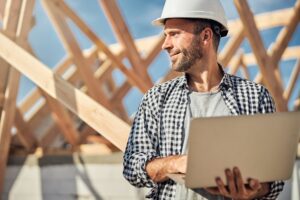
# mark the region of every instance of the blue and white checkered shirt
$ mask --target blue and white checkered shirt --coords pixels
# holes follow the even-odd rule
[[[137,112],[132,126],[124,157],[124,166],[123,175],[131,184],[137,187],[150,187],[151,191],[147,198],[166,200],[174,199],[176,191],[176,184],[171,180],[160,183],[153,182],[147,174],[145,168],[147,162],[153,159],[173,155],[177,155],[181,154],[182,150],[184,135],[184,122],[188,101],[188,86],[186,76],[182,76],[158,85],[152,88],[145,94]],[[260,85],[226,73],[225,73],[220,85],[221,94],[232,115],[247,115],[259,113],[268,113],[275,112],[275,108],[273,100],[266,88]],[[270,193],[261,199],[265,200],[270,199],[275,199],[283,189],[284,184],[282,181],[272,182],[270,189]]]

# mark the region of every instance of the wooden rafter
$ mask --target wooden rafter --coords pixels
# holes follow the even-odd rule
[[[16,109],[15,118],[14,122],[17,130],[17,135],[22,144],[26,149],[28,151],[30,151],[34,149],[34,147],[38,146],[38,142],[35,137],[33,133],[33,132],[24,119],[22,114],[19,109]]]
[[[282,81],[280,75],[279,70],[274,67],[274,64],[271,59],[268,55],[265,49],[261,38],[253,17],[253,15],[246,1],[234,0],[236,6],[242,22],[248,26],[244,26],[246,36],[248,38],[254,54],[257,60],[260,70],[264,77],[267,86],[275,100],[276,106],[279,111],[287,111],[287,104],[283,97]]]
[[[236,34],[233,36],[231,38],[226,44],[226,45],[221,52],[218,57],[219,62],[220,62],[223,67],[227,67],[229,62],[233,56],[236,52],[239,47],[244,39],[244,31],[243,27],[239,27]]]
[[[20,77],[20,73],[16,69],[9,66],[3,59],[4,63],[2,61],[3,66],[0,65],[1,67],[5,66],[3,71],[7,70],[8,77],[5,92],[5,99],[2,112],[1,110],[0,129],[0,189],[0,193],[2,193],[4,181],[4,176],[11,138],[11,131],[15,118],[16,102],[18,91]],[[22,42],[27,36],[27,31],[31,30],[27,27],[31,25],[27,22],[32,18],[32,13],[28,14],[27,10],[22,9],[22,7],[27,7],[29,12],[33,10],[29,8],[32,8],[34,4],[34,0],[24,1],[13,1],[11,0],[6,2],[5,7],[3,21],[3,29],[5,34],[20,45],[25,44]],[[31,2],[33,5],[28,6]]]
[[[4,12],[6,3],[6,0],[0,0],[0,20],[3,21]]]
[[[289,8],[285,9],[282,9],[256,15],[255,17],[254,15],[255,22],[259,30],[263,30],[268,29],[274,27],[287,25],[290,22],[289,19],[293,14],[294,10],[293,8]],[[229,35],[235,35],[239,32],[239,28],[243,25],[240,19],[236,19],[238,20],[229,21],[228,25],[229,31]]]
[[[53,115],[54,120],[58,126],[61,130],[66,140],[67,141],[74,147],[76,147],[78,144],[78,135],[79,135],[74,124],[74,123],[70,117],[69,113],[68,112],[63,105],[62,105],[53,98],[45,93],[43,92],[42,91],[44,98],[45,96],[48,105],[49,105]]]
[[[268,52],[275,67],[278,67],[278,64],[279,60],[287,47],[288,43],[293,35],[296,29],[300,19],[300,1],[298,0],[295,5],[293,13],[290,15],[289,22],[280,32],[278,35],[275,43],[271,45],[270,50],[269,48]],[[262,73],[261,75],[260,73],[256,76],[255,81],[261,83],[262,81]]]
[[[57,68],[52,73],[66,80],[83,92],[91,93],[90,87],[86,83],[78,66],[91,66],[95,71],[88,75],[94,79],[91,84],[103,91],[99,96],[103,96],[110,105],[109,110],[126,122],[131,123],[123,104],[124,98],[133,87],[137,87],[143,94],[152,84],[151,79],[150,84],[144,81],[148,79],[147,69],[161,51],[161,46],[164,39],[161,35],[134,41],[119,10],[115,1],[105,0],[99,0],[109,19],[120,44],[107,46],[63,0],[57,0],[49,1],[45,0],[50,6],[51,12],[61,24],[58,35],[63,38],[65,46],[69,45],[68,53],[63,60],[57,64]],[[235,74],[240,68],[245,78],[249,79],[249,72],[247,67],[255,65],[263,60],[267,59],[266,63],[275,67],[270,70],[277,70],[279,60],[299,59],[300,46],[287,46],[299,22],[299,0],[293,8],[283,9],[253,16],[254,25],[258,28],[255,32],[279,26],[285,26],[278,36],[274,44],[266,51],[262,47],[263,54],[251,53],[239,53],[238,51],[244,39],[249,38],[249,34],[243,25],[246,21],[238,19],[229,22],[229,40],[219,55],[218,60],[225,67],[229,66],[229,72]],[[39,141],[34,142],[45,148],[51,147],[51,142],[58,140],[59,133],[63,133],[67,142],[75,144],[79,134],[75,127],[82,122],[78,118],[77,113],[71,114],[65,109],[64,105],[78,103],[66,98],[62,105],[57,102],[57,96],[52,97],[48,95],[48,91],[40,92],[39,88],[33,91],[19,106],[17,110],[18,114],[15,118],[15,124],[19,141],[27,150],[34,145],[30,144],[30,136],[26,133],[34,133],[33,138],[38,137]],[[69,28],[66,20],[69,20],[77,26],[94,45],[91,49],[85,50],[80,49],[75,37]],[[284,91],[278,92],[287,103],[294,89],[299,73],[299,66],[295,65],[288,86]],[[7,84],[7,74],[1,72],[8,72],[9,66],[6,61],[2,61],[7,67],[0,67],[0,88],[0,110],[6,101],[3,93]],[[27,38],[28,31],[19,25],[16,32],[20,34],[17,42],[27,51],[32,53],[31,47],[26,40],[20,38]],[[120,70],[124,75],[126,79],[121,85],[116,85],[112,77],[113,70]],[[19,10],[21,15],[31,15],[32,8],[23,6]],[[172,72],[158,82],[164,81],[181,74]],[[14,33],[2,31],[5,36],[15,39]],[[121,61],[127,58],[132,66],[126,67]],[[4,0],[0,1],[0,15],[5,13],[2,6]],[[255,81],[262,82],[264,76],[257,76]],[[31,16],[30,22],[31,26],[26,26],[29,31],[34,21]],[[275,74],[275,85],[281,81],[280,77],[276,78]],[[58,116],[68,116],[66,120],[58,119]],[[78,48],[74,48],[73,43],[77,43]],[[260,41],[256,46],[263,47]],[[71,127],[72,131],[68,131],[69,124]],[[101,134],[100,127],[96,130]],[[22,0],[23,5],[24,3],[29,0]],[[71,132],[71,137],[66,135]],[[20,33],[21,29],[26,33]],[[49,114],[53,116],[54,122]],[[80,54],[81,56],[73,56]]]
[[[286,88],[283,95],[287,102],[290,99],[291,95],[296,83],[300,73],[300,59],[298,59],[290,77],[290,79]]]
[[[79,28],[83,33],[85,33],[88,38],[93,42],[94,42],[97,47],[106,54],[109,59],[123,72],[128,79],[131,84],[137,87],[142,91],[140,92],[146,92],[150,87],[151,86],[145,84],[133,71],[128,70],[124,64],[115,56],[113,54],[100,38],[75,14],[75,12],[70,9],[63,1],[59,0],[55,0],[55,5],[57,9],[59,9],[69,17]]]
[[[282,59],[292,59],[298,57],[299,57],[299,50],[296,49],[299,47],[289,47],[284,53]],[[256,60],[254,56],[250,53],[244,55],[244,61],[246,66],[252,65],[256,63]],[[63,63],[60,62],[63,66],[60,71],[60,66],[57,68],[59,72],[61,71],[62,72],[68,69],[68,67],[72,64],[72,60],[71,57],[66,57],[64,61],[62,61]],[[124,86],[128,88],[126,90],[126,92],[124,89],[120,90],[123,86],[122,86],[114,92],[116,94],[111,96],[113,96],[117,95],[120,97],[124,97],[131,87],[128,87],[127,83],[125,81]],[[138,48],[144,51],[141,47],[144,46],[149,47],[149,43],[151,45],[155,44],[154,40],[157,40],[154,38],[150,40],[148,39],[144,40],[143,39],[138,47],[140,47]],[[235,57],[235,55],[231,60],[229,64],[229,67],[233,62],[234,64]],[[107,76],[106,75],[102,76],[101,76],[100,81],[105,80]],[[93,56],[96,51],[97,53],[97,48],[96,47],[92,51]],[[256,21],[256,22],[261,20],[256,20],[260,19],[260,15],[255,17]],[[265,27],[270,27],[272,26],[267,24],[269,23],[265,23]],[[122,95],[118,95],[118,91],[124,91],[120,94],[124,94]],[[35,95],[35,99],[39,99],[39,97]],[[288,9],[290,14],[291,13],[292,9]],[[260,14],[262,15],[269,16],[269,14]],[[108,68],[111,73],[112,69],[112,68]],[[273,11],[277,13],[281,12],[279,11]],[[277,23],[276,25],[283,25],[278,23]],[[119,101],[115,101],[116,105]],[[157,45],[158,50],[159,49],[159,45]],[[278,20],[281,21],[287,21],[285,20]],[[33,104],[36,101],[32,101]],[[143,41],[147,41],[148,42],[143,42]],[[100,70],[101,68],[102,67],[98,68]],[[28,109],[32,106],[29,106]],[[113,98],[111,99],[115,99],[117,98]],[[23,101],[26,102],[27,105],[27,101]],[[232,40],[232,39],[233,38],[229,39]],[[224,49],[222,52],[224,51],[225,53]],[[110,60],[105,60],[108,61]],[[76,79],[72,80],[73,81]]]
[[[88,88],[89,94],[97,101],[106,107],[110,109],[112,108],[109,102],[101,89],[98,85],[93,75],[92,68],[85,59],[83,55],[79,45],[76,40],[64,17],[61,12],[54,8],[53,2],[43,0],[42,2],[44,7],[47,12],[57,31],[68,53],[72,55],[73,60],[81,76]]]
[[[153,85],[152,81],[147,71],[147,69],[136,47],[132,37],[127,26],[115,1],[116,0],[101,0],[99,1],[102,6],[105,13],[119,41],[123,46],[126,52],[126,54],[134,69],[138,75],[142,77],[145,83],[147,83],[148,88],[151,88]]]
[[[238,52],[236,56],[237,58],[236,60],[235,58],[235,63],[232,64],[229,69],[229,73],[232,74],[236,74],[239,68],[242,64],[243,55],[243,51],[242,50]]]
[[[8,48],[4,49],[0,49],[0,56],[6,59],[9,63],[23,74],[29,78],[52,97],[58,100],[84,121],[92,127],[99,133],[105,137],[121,150],[124,151],[129,131],[129,125],[118,118],[106,109],[89,97],[75,88],[59,76],[55,75],[50,69],[10,40],[5,35],[0,32],[0,45],[4,45]],[[18,58],[14,57],[14,54],[19,55]],[[36,66],[34,70],[29,66]]]
[[[284,61],[296,59],[299,57],[300,46],[292,46],[287,48],[281,58],[281,61]],[[252,53],[247,53],[245,54],[244,55],[244,63],[249,66],[250,65],[257,65],[257,61],[255,55]],[[230,66],[231,64],[235,62],[236,58],[237,57],[232,57],[228,65]],[[258,77],[255,77],[255,82],[259,82],[256,78]]]
[[[5,97],[4,99],[4,94],[0,93],[0,108],[2,108],[4,103]]]
[[[249,71],[246,64],[245,65],[244,59],[244,55],[242,55],[241,60],[242,72],[245,78],[249,80],[250,80],[250,76]]]
[[[4,177],[9,148],[11,137],[11,129],[14,121],[14,117],[17,93],[18,91],[19,76],[20,76],[19,72],[15,69],[11,68],[10,70],[8,83],[7,86],[5,93],[5,100],[1,116],[0,125],[0,179],[0,193],[2,192],[3,186]]]

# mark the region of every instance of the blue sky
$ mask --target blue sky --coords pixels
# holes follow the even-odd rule
[[[142,38],[158,34],[162,31],[161,28],[152,26],[151,21],[160,16],[164,1],[160,0],[117,0],[118,4],[134,38]],[[65,55],[65,51],[39,1],[38,0],[35,7],[36,25],[32,30],[29,36],[29,40],[37,56],[43,63],[52,68]],[[92,29],[105,43],[110,44],[115,43],[116,39],[103,13],[97,0],[65,0],[68,4]],[[255,14],[285,8],[291,7],[295,4],[295,0],[248,0],[250,7]],[[162,52],[152,64],[148,71],[155,82],[168,71],[169,62],[166,54]],[[130,115],[135,112],[142,96],[137,89],[132,89],[126,97],[124,103],[127,110]],[[261,32],[265,47],[269,47],[276,37],[281,27],[271,29]],[[35,86],[29,80],[23,77],[21,80],[18,101],[28,94],[28,92]],[[229,19],[235,19],[239,16],[233,4],[233,0],[221,0]],[[295,60],[280,62],[280,66],[285,84],[295,62]],[[82,49],[91,47],[90,41],[84,37],[76,27],[71,27],[80,43]],[[289,45],[300,45],[300,28],[298,24],[297,30]],[[118,84],[122,84],[123,79],[119,72],[115,72],[114,75],[117,80]],[[292,97],[294,100],[300,91],[300,80],[298,80],[296,90]],[[247,40],[243,44],[246,53],[251,50]],[[252,78],[257,71],[254,65],[249,68]],[[292,103],[288,106],[292,107]]]

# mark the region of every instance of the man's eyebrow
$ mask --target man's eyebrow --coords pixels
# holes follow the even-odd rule
[[[179,32],[179,30],[174,28],[173,29],[169,28],[170,29],[165,30],[167,29],[163,30],[163,34],[166,35],[167,33],[178,32]]]

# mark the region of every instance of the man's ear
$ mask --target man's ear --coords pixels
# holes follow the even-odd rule
[[[203,36],[202,34],[202,40],[204,45],[207,45],[209,42],[210,41],[212,40],[213,34],[212,30],[211,29],[207,27],[208,28],[205,28],[202,32]]]

